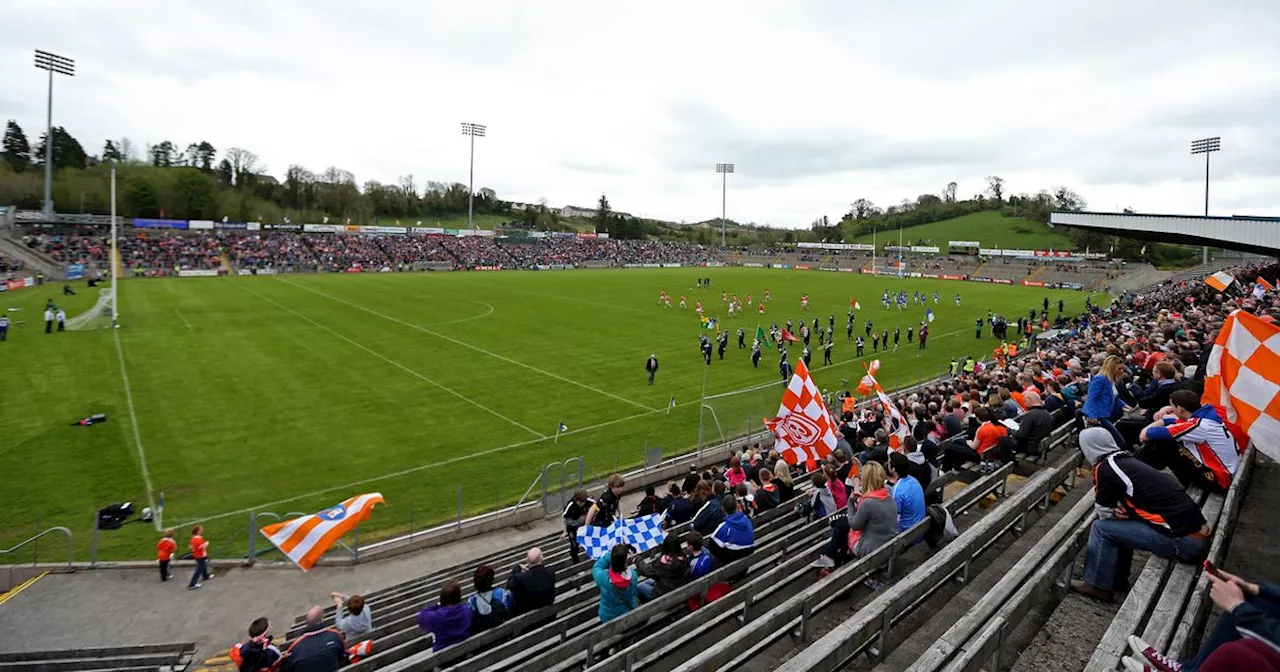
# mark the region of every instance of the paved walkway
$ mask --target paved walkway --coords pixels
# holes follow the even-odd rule
[[[527,527],[510,528],[391,559],[349,567],[317,567],[307,574],[292,568],[237,568],[220,571],[198,591],[185,588],[193,566],[186,562],[175,567],[175,580],[161,583],[156,569],[138,570],[105,569],[48,575],[0,607],[0,652],[23,651],[194,641],[198,660],[224,654],[226,648],[243,637],[251,619],[267,615],[279,635],[312,605],[331,603],[327,592],[335,590],[350,594],[372,591],[401,583],[445,567],[505,549],[522,546],[561,529],[559,517],[551,517]],[[634,510],[640,495],[624,497],[623,511]]]

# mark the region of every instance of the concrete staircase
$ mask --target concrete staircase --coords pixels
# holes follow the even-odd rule
[[[28,248],[18,240],[5,235],[0,235],[0,250],[10,257],[22,261],[31,275],[42,272],[48,280],[59,280],[65,277],[65,267],[45,254]]]

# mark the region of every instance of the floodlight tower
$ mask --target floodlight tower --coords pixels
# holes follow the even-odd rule
[[[464,122],[461,124],[462,134],[470,137],[470,158],[469,181],[468,224],[470,229],[474,230],[473,211],[474,185],[474,150],[476,137],[485,137],[487,126],[480,124]]]
[[[1205,186],[1204,215],[1208,217],[1210,162],[1210,154],[1220,150],[1220,137],[1212,137],[1192,141],[1191,146],[1191,154],[1205,154]],[[1202,263],[1208,263],[1208,246],[1202,246]]]
[[[727,175],[735,172],[735,167],[733,163],[716,163],[716,172],[722,175],[722,215],[721,219],[722,239],[722,247],[726,247],[726,237],[725,230],[727,194]]]
[[[48,71],[47,118],[47,132],[45,138],[45,171],[44,194],[44,213],[46,221],[51,222],[53,217],[53,205],[51,195],[52,173],[52,148],[53,144],[52,127],[52,105],[53,77],[54,73],[73,77],[75,73],[75,64],[73,59],[68,58],[36,49],[35,54],[35,67]]]

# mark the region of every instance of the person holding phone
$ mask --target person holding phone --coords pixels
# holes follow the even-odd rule
[[[1128,642],[1133,654],[1121,660],[1128,672],[1155,670],[1162,672],[1198,672],[1202,670],[1280,670],[1280,584],[1252,583],[1218,568],[1206,560],[1204,566],[1211,585],[1210,596],[1214,603],[1223,613],[1195,656],[1184,662],[1175,661],[1157,651],[1138,636],[1130,636]]]

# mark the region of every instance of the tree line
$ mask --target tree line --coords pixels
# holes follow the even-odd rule
[[[117,164],[118,213],[127,217],[166,217],[178,219],[228,219],[236,221],[282,221],[286,216],[298,221],[373,222],[380,219],[452,217],[469,211],[467,185],[429,180],[420,185],[412,174],[401,176],[392,184],[370,179],[359,185],[351,172],[333,165],[317,173],[297,163],[288,167],[283,180],[275,179],[254,152],[235,146],[220,152],[210,142],[202,140],[185,145],[165,140],[139,150],[128,138],[106,140],[99,155],[88,155],[80,142],[60,126],[52,131],[53,198],[59,212],[109,213],[109,163]],[[46,137],[42,134],[34,149],[17,121],[9,120],[0,147],[0,202],[31,209],[42,208]],[[474,195],[475,213],[520,216],[490,188],[479,188]],[[543,205],[532,212],[547,229],[559,226],[558,214]]]

